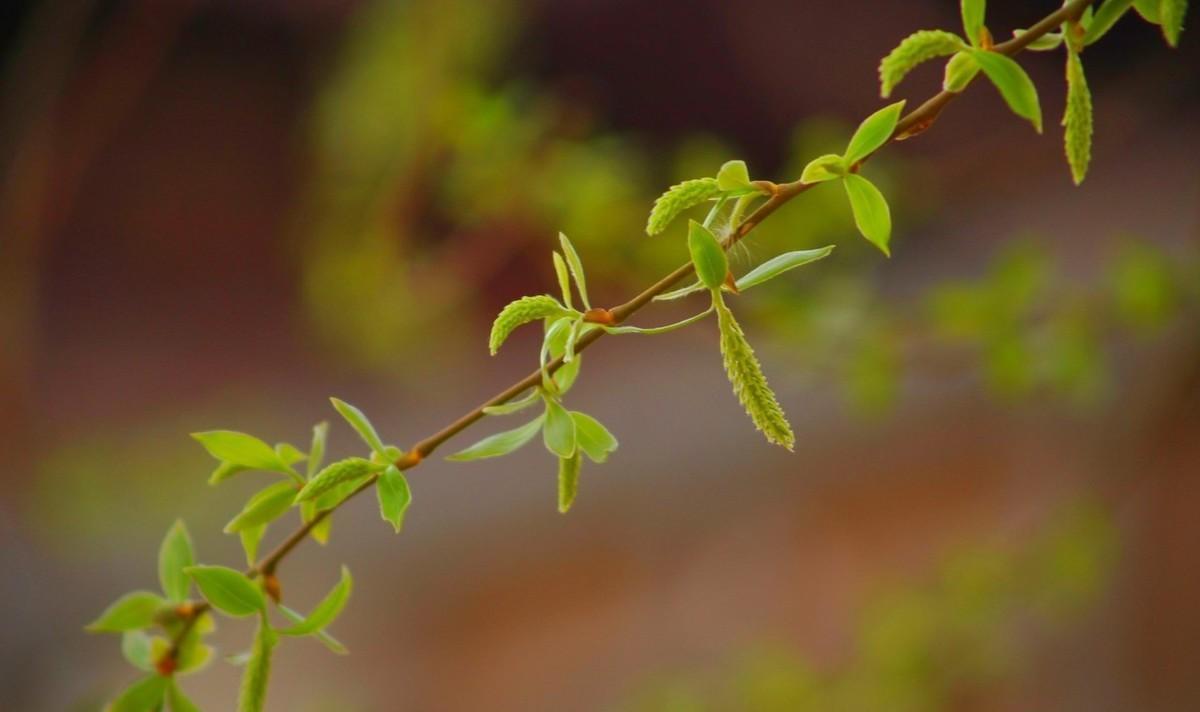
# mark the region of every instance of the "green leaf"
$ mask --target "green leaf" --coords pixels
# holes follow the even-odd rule
[[[1155,24],[1161,24],[1161,19],[1160,6],[1161,0],[1134,0],[1134,6],[1138,13],[1148,22]]]
[[[482,409],[485,414],[495,416],[499,416],[511,414],[525,409],[539,402],[540,402],[540,395],[535,388],[528,395],[520,399],[494,406],[487,406]]]
[[[377,497],[382,518],[392,524],[396,533],[400,533],[403,523],[405,513],[411,503],[412,496],[408,483],[402,472],[395,466],[391,464],[381,475],[376,483]]]
[[[714,292],[714,304],[717,310],[720,333],[720,346],[726,372],[736,395],[757,428],[762,432],[769,442],[783,446],[790,451],[794,445],[794,434],[773,392],[767,382],[756,357],[741,328],[720,296],[720,292]]]
[[[1080,58],[1076,52],[1068,51],[1066,74],[1068,87],[1066,105],[1062,122],[1064,128],[1064,148],[1075,184],[1079,185],[1086,175],[1091,157],[1091,146],[1093,130],[1092,100]]]
[[[154,665],[151,653],[151,638],[143,630],[126,630],[122,635],[122,641],[121,648],[123,657],[133,666],[147,672],[154,672]]]
[[[282,442],[276,444],[274,449],[276,453],[283,462],[288,465],[307,459],[307,455],[290,443]]]
[[[1042,130],[1042,116],[1036,88],[1024,70],[1014,60],[997,52],[978,50],[972,53],[979,66],[997,88],[1013,112],[1031,122],[1039,134]]]
[[[667,333],[690,325],[707,317],[712,311],[712,306],[697,314],[677,322],[657,327],[615,326],[617,327],[605,326],[601,328],[609,334],[638,334],[651,335]]]
[[[881,61],[879,68],[882,98],[888,98],[893,90],[908,73],[921,63],[938,57],[951,55],[965,47],[960,37],[948,32],[937,30],[923,30],[914,33],[906,38]]]
[[[154,674],[143,678],[131,685],[115,700],[108,706],[108,712],[157,712],[162,704],[168,684],[168,678]]]
[[[579,411],[571,411],[571,416],[575,424],[578,447],[594,462],[603,463],[611,452],[616,450],[618,446],[618,441],[605,426],[591,416]]]
[[[899,120],[906,102],[900,101],[887,106],[875,112],[869,116],[861,123],[849,142],[843,159],[847,165],[852,165],[866,158],[889,140]]]
[[[256,562],[260,543],[266,532],[267,528],[267,524],[261,524],[256,526],[244,528],[238,531],[240,542],[242,546],[246,560],[248,566],[254,566]]]
[[[158,574],[161,587],[168,599],[175,602],[181,602],[187,599],[191,582],[182,569],[194,563],[194,553],[189,534],[182,520],[177,520],[168,531],[160,546],[158,560]]]
[[[310,479],[295,497],[294,501],[298,503],[317,498],[339,486],[344,484],[348,486],[352,483],[358,484],[365,479],[383,470],[385,465],[373,463],[365,459],[352,457],[332,463],[321,470],[317,475]]]
[[[278,638],[271,628],[264,611],[261,616],[251,652],[242,680],[238,703],[238,712],[263,712],[271,668],[271,657]]]
[[[844,185],[852,210],[857,228],[866,239],[876,246],[886,255],[890,256],[889,244],[891,229],[891,219],[888,204],[878,189],[868,180],[856,174],[851,174],[844,177]]]
[[[717,289],[724,283],[728,270],[728,263],[727,258],[721,245],[711,231],[694,220],[689,222],[688,247],[697,276],[708,289]]]
[[[981,41],[981,34],[984,24],[986,4],[986,0],[961,0],[961,12],[965,36],[972,46],[979,46]]]
[[[755,190],[751,184],[746,163],[741,160],[731,160],[723,164],[719,170],[716,178],[718,187],[723,192],[746,192]]]
[[[535,419],[520,427],[487,437],[465,449],[447,457],[448,461],[467,461],[502,456],[514,451],[527,443],[538,433],[541,428],[544,416],[540,415]]]
[[[336,654],[341,655],[345,655],[349,652],[344,645],[323,630],[317,630],[310,635],[321,642],[330,650]],[[305,619],[303,615],[281,604],[278,609],[283,615],[291,621],[296,624],[302,623]]]
[[[326,444],[329,425],[327,422],[323,421],[313,426],[313,431],[308,460],[306,464],[306,477],[310,478],[319,471],[324,460],[326,449]]]
[[[681,288],[653,297],[653,301],[670,301],[679,299],[697,292],[704,292],[708,291],[707,287],[702,283],[698,281],[685,287]]]
[[[547,295],[525,296],[512,302],[503,308],[494,321],[489,339],[489,352],[494,356],[508,337],[515,329],[527,323],[544,319],[552,319],[572,313],[563,307],[558,301]]]
[[[647,222],[646,231],[648,235],[661,234],[681,214],[691,208],[718,196],[722,192],[716,178],[701,178],[684,181],[671,187],[656,200]]]
[[[810,184],[833,180],[842,176],[848,172],[847,161],[837,154],[825,154],[809,162],[803,170],[801,177],[803,183]]]
[[[568,272],[568,268],[561,254],[554,250],[552,254],[554,267],[563,303],[569,309],[573,308],[573,300],[570,279]]]
[[[254,494],[247,502],[241,512],[232,519],[224,528],[224,533],[230,534],[267,524],[285,513],[293,504],[297,491],[295,484],[289,481],[276,483]]]
[[[1180,35],[1183,29],[1183,23],[1188,7],[1188,0],[1160,0],[1159,13],[1163,35],[1170,47],[1177,47]]]
[[[1116,22],[1123,16],[1133,4],[1133,0],[1106,0],[1096,11],[1087,27],[1083,40],[1083,45],[1089,45],[1095,42],[1107,33]]]
[[[255,437],[235,431],[216,430],[211,431],[192,433],[192,437],[201,443],[204,448],[216,459],[246,468],[287,473],[291,470],[281,459],[271,446]]]
[[[202,565],[189,567],[185,570],[197,584],[206,599],[216,608],[229,615],[236,617],[246,617],[264,609],[265,601],[263,594],[256,584],[240,572],[221,566],[206,566]]]
[[[559,368],[551,378],[546,370],[550,359],[561,357],[565,358],[567,342],[570,338],[576,319],[569,317],[563,317],[548,324],[544,338],[540,356],[540,364],[546,375],[543,379],[543,388],[549,392],[561,394],[566,393],[574,383],[579,373],[582,357],[576,357]]]
[[[585,275],[581,259],[567,236],[560,232],[559,238],[570,272],[574,279],[576,288],[586,310],[591,308],[587,290]]]
[[[575,423],[566,409],[555,400],[549,398],[545,400],[546,407],[542,430],[545,447],[551,452],[561,457],[568,458],[575,454],[577,441]]]
[[[189,635],[180,648],[178,668],[174,674],[178,675],[191,674],[202,671],[213,659],[215,652],[214,647],[201,643],[198,637]]]
[[[819,249],[793,251],[781,254],[763,263],[740,278],[735,283],[738,290],[742,291],[766,282],[793,269],[822,259],[831,254],[834,249],[833,244]]]
[[[577,453],[570,457],[559,457],[558,482],[558,511],[565,514],[569,511],[577,495],[582,460],[580,455]]]
[[[1051,51],[1057,49],[1062,45],[1064,38],[1062,33],[1049,32],[1031,41],[1026,48],[1031,51]],[[1028,30],[1018,29],[1013,31],[1014,38],[1018,38],[1025,34]]]
[[[372,450],[386,461],[390,458],[388,451],[375,429],[365,414],[358,408],[337,398],[330,398],[334,407],[358,434],[361,438]]]
[[[166,698],[169,706],[172,712],[200,712],[199,707],[194,704],[182,691],[175,680],[172,678],[169,682],[166,693]]]
[[[963,91],[979,72],[980,68],[972,53],[964,51],[954,55],[946,65],[943,82],[943,87],[945,91],[957,93]]]
[[[134,591],[123,596],[109,606],[97,619],[86,626],[88,632],[121,632],[149,627],[153,624],[159,611],[168,605],[168,601],[158,594],[147,591]]]
[[[291,627],[279,630],[280,634],[291,636],[307,636],[323,629],[332,623],[344,608],[351,592],[353,583],[352,578],[347,568],[343,566],[341,570],[341,579],[329,593],[312,610],[308,616],[303,618]]]

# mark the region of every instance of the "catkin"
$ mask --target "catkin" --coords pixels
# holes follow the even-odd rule
[[[363,458],[348,458],[337,462],[332,463],[324,468],[305,484],[296,497],[296,503],[314,499],[331,490],[341,484],[363,478],[383,468]]]
[[[557,316],[563,313],[564,309],[558,301],[547,295],[525,296],[505,306],[494,321],[489,340],[489,351],[494,356],[502,344],[515,329],[522,325],[537,320]]]
[[[646,226],[647,235],[655,235],[662,232],[684,211],[718,195],[721,191],[715,178],[701,178],[685,181],[671,187],[655,201]]]
[[[1093,130],[1092,101],[1080,57],[1076,52],[1068,52],[1066,67],[1066,77],[1068,87],[1066,105],[1062,122],[1064,128],[1064,149],[1075,185],[1082,183],[1087,172],[1091,156],[1091,146]]]
[[[582,461],[580,454],[576,452],[571,458],[559,458],[558,483],[558,508],[560,513],[568,512],[577,494]]]
[[[783,446],[790,451],[794,445],[794,434],[773,392],[767,382],[756,357],[741,328],[725,304],[719,300],[715,302],[720,333],[720,347],[724,360],[724,365],[735,394],[756,426],[765,436],[769,442]]]
[[[879,68],[882,98],[888,98],[896,85],[913,69],[921,63],[937,57],[948,56],[963,48],[963,42],[959,37],[949,32],[938,30],[921,30],[907,37],[890,53],[882,59]]]

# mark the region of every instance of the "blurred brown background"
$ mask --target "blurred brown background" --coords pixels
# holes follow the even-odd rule
[[[1200,258],[1199,23],[1194,9],[1179,50],[1168,51],[1155,28],[1130,17],[1084,56],[1096,107],[1095,161],[1087,182],[1074,189],[1061,156],[1062,55],[1021,58],[1042,91],[1045,136],[1009,114],[994,89],[978,81],[924,137],[891,148],[866,170],[891,199],[896,225],[890,261],[857,237],[839,194],[818,189],[785,208],[739,252],[739,270],[783,250],[837,243],[835,256],[746,295],[735,304],[799,435],[792,456],[763,444],[727,390],[711,324],[661,338],[607,339],[592,350],[570,402],[607,422],[623,445],[606,466],[585,468],[580,498],[569,517],[555,513],[554,462],[534,445],[507,459],[459,465],[431,461],[411,474],[415,500],[403,535],[394,537],[365,497],[337,515],[329,547],[308,544],[280,570],[289,600],[306,607],[334,582],[341,561],[356,574],[355,596],[334,630],[353,652],[343,659],[304,639],[279,649],[270,710],[828,710],[1192,710],[1200,708],[1200,519]],[[0,106],[0,414],[8,458],[0,503],[0,708],[18,710],[94,709],[134,677],[112,637],[85,636],[80,627],[123,590],[153,585],[155,549],[173,519],[185,517],[204,562],[237,564],[241,549],[219,529],[261,480],[249,475],[214,490],[203,483],[213,463],[186,433],[224,427],[302,444],[334,394],[364,407],[386,438],[407,446],[531,368],[536,336],[523,332],[493,360],[483,344],[491,316],[512,297],[554,289],[549,253],[559,228],[582,250],[594,301],[614,305],[687,257],[679,228],[652,240],[640,231],[651,201],[664,186],[745,157],[755,177],[793,179],[808,159],[842,145],[856,121],[879,105],[875,66],[904,34],[923,27],[957,29],[957,2],[700,2],[432,0],[48,0],[4,4]],[[183,685],[206,709],[232,709],[238,670],[220,660]],[[998,37],[1051,11],[1053,2],[992,3],[987,22]],[[939,68],[916,71],[896,94],[918,102],[938,87]],[[226,621],[217,637],[227,655],[247,644],[248,626]],[[333,423],[334,456],[357,452],[353,434]],[[637,321],[663,324],[689,307],[661,306]],[[512,425],[484,422],[447,449]]]

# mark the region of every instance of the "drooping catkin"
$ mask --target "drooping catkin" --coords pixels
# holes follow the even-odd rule
[[[567,513],[575,500],[577,494],[582,461],[580,454],[576,452],[572,457],[566,458],[559,457],[558,482],[558,509],[560,513]]]
[[[890,53],[882,59],[879,68],[882,98],[888,98],[896,85],[913,69],[920,64],[933,58],[951,55],[965,46],[960,37],[949,32],[938,30],[922,30],[908,36]]]
[[[1062,124],[1065,128],[1064,135],[1064,149],[1075,185],[1082,183],[1087,172],[1091,157],[1091,148],[1093,129],[1093,110],[1090,92],[1079,55],[1069,51],[1066,66],[1066,76],[1068,88],[1066,103]]]
[[[715,178],[701,178],[685,181],[671,187],[656,200],[647,222],[646,231],[648,235],[655,235],[662,232],[684,211],[718,195],[721,191]]]
[[[563,314],[565,310],[557,300],[547,295],[525,296],[512,302],[503,308],[494,321],[489,340],[489,351],[494,356],[513,330],[526,323]]]
[[[721,299],[717,298],[714,303],[717,311],[720,334],[720,349],[723,356],[725,369],[735,394],[756,426],[770,442],[792,450],[794,443],[794,434],[773,392],[767,382],[752,348],[746,339],[744,333],[731,312]]]

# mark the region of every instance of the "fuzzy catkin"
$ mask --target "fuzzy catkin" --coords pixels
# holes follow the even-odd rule
[[[1082,183],[1087,172],[1091,157],[1091,146],[1093,130],[1093,110],[1090,92],[1079,55],[1069,51],[1066,66],[1066,76],[1068,88],[1065,110],[1062,122],[1064,128],[1064,149],[1075,185]]]
[[[564,309],[558,301],[548,295],[525,296],[512,302],[502,309],[493,324],[489,340],[489,351],[494,356],[513,330],[524,324],[537,320],[557,316],[563,313]]]
[[[582,461],[580,453],[576,452],[572,457],[566,458],[559,457],[558,482],[558,509],[560,513],[567,513],[575,500],[577,494]]]
[[[685,181],[671,187],[656,200],[647,222],[646,231],[648,235],[655,235],[662,232],[684,211],[718,195],[721,191],[715,178],[701,178]]]
[[[719,299],[715,302],[720,333],[720,349],[723,356],[725,369],[735,394],[756,426],[770,442],[792,450],[794,445],[794,434],[773,392],[767,382],[752,348],[746,339],[741,328],[726,305]]]
[[[879,73],[881,84],[881,97],[888,98],[896,85],[913,69],[921,63],[937,57],[952,55],[964,46],[961,38],[949,32],[938,30],[921,30],[907,37],[880,62]]]
[[[297,503],[317,498],[341,484],[361,479],[382,469],[382,466],[375,465],[366,459],[352,457],[332,463],[324,468],[311,479],[301,490],[296,497]]]

